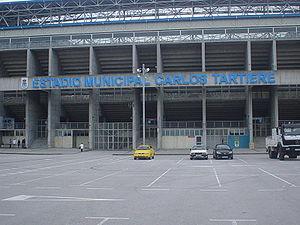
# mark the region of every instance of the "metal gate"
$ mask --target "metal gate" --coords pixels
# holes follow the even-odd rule
[[[270,135],[271,133],[271,125],[270,118],[266,117],[262,118],[263,117],[256,117],[258,118],[253,118],[253,133],[254,137],[265,137]]]
[[[132,123],[126,122],[120,122],[116,123],[96,123],[94,133],[95,133],[94,137],[95,149],[104,150],[118,150],[131,149],[132,147]]]

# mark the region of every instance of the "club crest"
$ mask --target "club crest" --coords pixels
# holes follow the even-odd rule
[[[21,78],[21,89],[27,89],[28,87],[28,78]]]

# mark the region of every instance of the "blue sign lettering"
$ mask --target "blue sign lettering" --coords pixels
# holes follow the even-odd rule
[[[32,88],[61,88],[84,87],[88,88],[101,87],[118,87],[123,86],[127,87],[146,86],[154,85],[161,86],[168,85],[166,86],[189,85],[203,85],[207,84],[220,85],[236,85],[259,84],[272,84],[276,83],[276,73],[272,72],[251,72],[247,73],[214,73],[210,75],[206,74],[176,74],[170,75],[158,74],[146,78],[132,75],[126,76],[96,76],[74,77],[52,77],[32,78]]]

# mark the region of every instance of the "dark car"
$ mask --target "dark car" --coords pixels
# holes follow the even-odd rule
[[[233,159],[233,150],[226,144],[217,144],[214,149],[213,152],[213,158],[216,159],[222,159],[224,158]]]

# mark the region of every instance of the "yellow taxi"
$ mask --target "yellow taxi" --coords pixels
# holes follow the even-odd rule
[[[134,155],[134,160],[142,158],[145,159],[154,159],[155,152],[153,147],[149,145],[139,145],[135,151],[134,152],[133,157]]]

